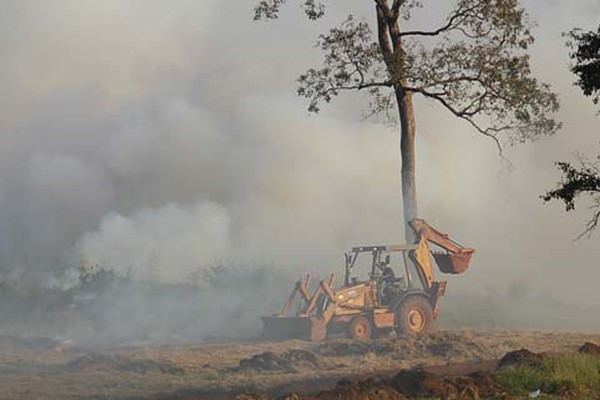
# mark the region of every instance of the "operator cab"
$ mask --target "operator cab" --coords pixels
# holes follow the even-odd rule
[[[382,306],[389,306],[398,296],[402,292],[414,287],[420,287],[420,279],[411,279],[417,272],[408,253],[414,248],[407,246],[366,246],[353,248],[351,252],[345,254],[346,262],[346,269],[345,286],[352,286],[364,283],[373,283],[378,302]],[[358,276],[354,275],[355,270]]]

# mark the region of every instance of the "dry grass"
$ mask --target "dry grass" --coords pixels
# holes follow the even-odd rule
[[[586,341],[600,341],[600,336],[574,333],[490,331],[483,332],[463,331],[439,331],[419,340],[396,339],[361,343],[339,340],[322,343],[310,343],[300,341],[222,344],[204,344],[185,346],[166,346],[125,348],[101,352],[106,356],[129,361],[125,364],[92,364],[80,369],[72,368],[74,360],[88,352],[84,349],[34,348],[0,340],[0,399],[115,399],[152,397],[160,393],[227,391],[246,389],[267,390],[274,387],[316,378],[337,377],[391,372],[421,364],[434,365],[499,358],[508,351],[525,347],[536,352],[573,352]],[[296,372],[282,371],[265,372],[236,369],[242,359],[266,352],[280,354],[294,348],[310,351],[320,359],[319,369],[301,365]],[[171,373],[150,369],[145,372],[123,369],[120,365],[129,365],[137,360],[151,360],[150,366],[162,363],[182,369],[183,373]]]

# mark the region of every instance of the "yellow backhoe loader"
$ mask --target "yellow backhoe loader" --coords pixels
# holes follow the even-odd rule
[[[438,301],[445,292],[447,281],[434,281],[432,256],[442,274],[461,274],[468,269],[474,249],[464,247],[430,226],[423,219],[413,219],[410,224],[416,234],[417,242],[413,245],[380,245],[355,247],[345,254],[344,284],[336,290],[334,286],[334,273],[325,281],[320,281],[313,293],[309,291],[311,276],[297,282],[279,314],[263,318],[263,338],[273,340],[293,338],[321,341],[329,334],[334,335],[344,334],[355,339],[366,339],[394,331],[402,335],[416,335],[427,331],[438,314]],[[352,274],[366,257],[369,261],[368,279],[360,280]],[[443,251],[431,251],[430,244],[440,247]]]

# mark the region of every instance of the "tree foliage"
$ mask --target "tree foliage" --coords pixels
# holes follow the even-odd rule
[[[562,181],[558,184],[556,189],[549,191],[543,196],[544,201],[549,201],[553,199],[563,201],[566,207],[566,211],[570,211],[575,209],[575,200],[581,195],[588,195],[592,196],[592,206],[593,214],[591,218],[588,222],[585,230],[582,235],[589,234],[597,227],[600,222],[600,171],[596,166],[585,161],[581,161],[579,166],[574,166],[567,162],[558,162],[557,164],[563,175]]]
[[[558,184],[556,189],[549,191],[541,197],[546,201],[555,200],[563,201],[567,211],[575,210],[575,199],[585,195],[591,196],[592,204],[591,208],[593,212],[582,235],[591,233],[600,223],[600,170],[596,164],[580,158],[578,165],[574,166],[567,162],[558,162],[557,165],[563,175],[562,179]],[[578,76],[577,84],[586,96],[590,96],[596,104],[600,98],[600,25],[597,31],[583,32],[579,30],[574,30],[569,33],[571,40],[568,45],[574,50],[570,56],[575,62],[571,68],[572,72]]]
[[[338,26],[319,36],[318,45],[324,53],[323,65],[310,69],[299,77],[298,94],[308,99],[310,112],[318,112],[323,103],[327,103],[344,91],[357,90],[370,94],[370,105],[366,115],[372,116],[382,113],[389,116],[398,105],[394,93],[399,89],[407,93],[420,95],[435,102],[457,117],[465,121],[478,132],[495,140],[500,150],[502,143],[520,142],[556,132],[560,125],[551,116],[558,108],[557,97],[547,85],[532,77],[529,62],[528,48],[534,41],[526,13],[517,0],[458,0],[446,18],[430,29],[418,30],[403,30],[402,21],[409,20],[414,9],[422,7],[421,1],[411,0],[374,0],[374,5],[377,18],[376,40],[369,24],[351,15]],[[255,9],[255,19],[275,19],[286,0],[264,0]],[[324,15],[325,3],[312,0],[305,0],[302,5],[308,18],[315,19]]]
[[[597,104],[600,98],[600,25],[597,31],[583,32],[579,30],[575,30],[569,33],[572,39],[569,45],[575,50],[571,53],[571,58],[575,60],[576,62],[571,71],[578,76],[577,84],[586,96],[592,96],[594,103]]]
[[[328,103],[343,92],[356,91],[368,94],[370,101],[366,116],[383,114],[400,125],[401,182],[405,232],[407,244],[416,240],[407,222],[418,216],[416,189],[416,122],[413,97],[420,96],[433,102],[469,125],[476,131],[492,139],[502,154],[502,144],[520,142],[556,132],[561,126],[552,118],[559,106],[557,97],[546,84],[540,82],[531,75],[528,50],[533,41],[527,16],[518,0],[454,0],[446,17],[431,26],[415,29],[409,27],[414,12],[424,8],[425,2],[418,0],[366,0],[373,8],[376,19],[374,26],[350,13],[341,24],[320,35],[317,43],[323,53],[323,64],[309,69],[298,78],[298,94],[308,100],[308,111],[318,112],[323,103]],[[255,8],[255,19],[276,19],[287,0],[261,0]],[[301,0],[301,6],[309,20],[319,19],[325,14],[326,0]]]

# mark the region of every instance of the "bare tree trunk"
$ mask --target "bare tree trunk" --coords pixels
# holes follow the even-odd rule
[[[412,93],[404,91],[401,87],[396,87],[395,90],[399,114],[400,124],[400,145],[401,167],[401,179],[403,202],[403,209],[405,236],[407,244],[411,244],[415,242],[416,238],[412,229],[409,225],[410,220],[417,217],[418,213],[416,190],[415,167],[415,146],[416,126],[413,107],[412,97]]]
[[[412,93],[404,90],[407,85],[406,79],[401,79],[398,83],[397,78],[403,76],[404,59],[405,55],[400,34],[400,28],[398,22],[399,14],[392,13],[388,5],[388,1],[376,1],[376,6],[378,26],[378,39],[380,48],[391,79],[395,83],[394,87],[400,122],[400,146],[401,168],[401,181],[403,201],[403,209],[405,236],[407,244],[413,244],[416,240],[415,234],[409,224],[412,219],[417,217],[418,212],[417,205],[415,170],[415,144],[416,126],[412,98]]]

